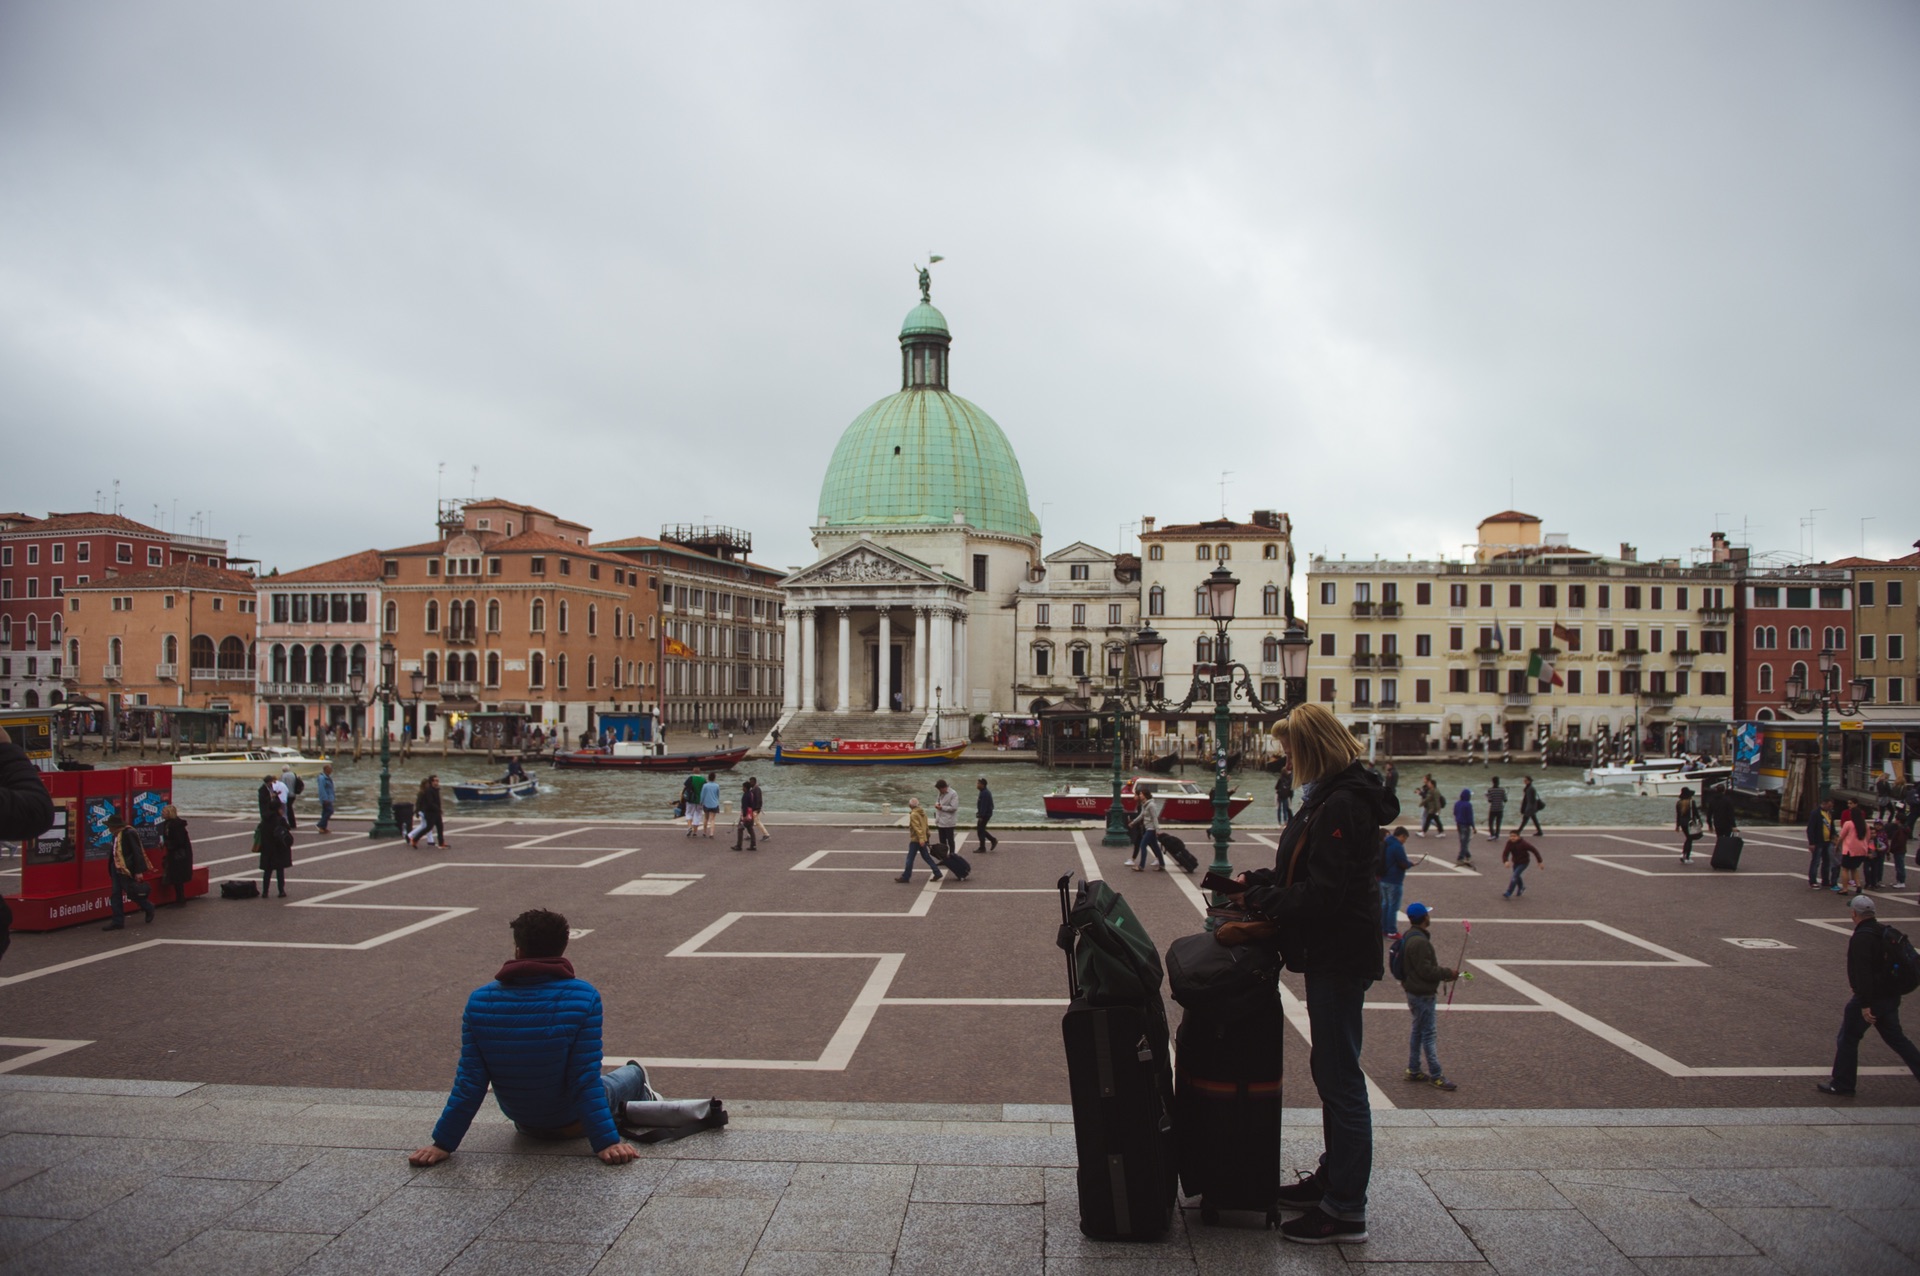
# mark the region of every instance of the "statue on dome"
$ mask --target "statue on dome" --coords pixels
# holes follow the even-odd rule
[[[930,305],[930,270],[925,267],[917,267],[918,279],[922,303]]]

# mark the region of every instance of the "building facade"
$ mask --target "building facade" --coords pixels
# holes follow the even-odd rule
[[[1797,675],[1812,689],[1820,683],[1818,657],[1824,649],[1835,653],[1830,685],[1843,690],[1853,673],[1854,594],[1852,570],[1842,567],[1815,565],[1773,565],[1749,560],[1733,596],[1739,660],[1736,674],[1739,691],[1733,712],[1740,719],[1766,720],[1796,716],[1786,702],[1786,681]]]
[[[1017,708],[1034,713],[1054,702],[1079,695],[1080,679],[1087,679],[1091,689],[1117,688],[1126,676],[1127,644],[1140,625],[1140,560],[1136,555],[1110,553],[1081,541],[1046,556],[1033,578],[1021,585],[1015,598],[1016,667],[1012,699]]]
[[[1890,560],[1846,559],[1830,565],[1851,571],[1854,591],[1854,672],[1871,688],[1869,715],[1879,717],[1915,718],[1915,647],[1920,641],[1920,552]]]
[[[119,575],[113,567],[86,583],[68,585],[65,594],[66,692],[90,697],[126,710],[168,706],[228,712],[230,725],[253,722],[256,675],[256,579],[250,575],[196,563],[183,562]]]
[[[658,674],[658,709],[670,729],[714,733],[765,734],[779,717],[784,697],[785,621],[780,571],[751,562],[751,536],[742,529],[710,525],[664,526],[660,538],[635,537],[599,544],[596,549],[623,557],[644,575],[648,592],[657,600],[658,618],[649,617],[649,637]]]
[[[305,736],[313,734],[369,736],[366,692],[353,693],[352,676],[359,673],[369,685],[378,681],[383,556],[379,550],[369,550],[296,571],[258,579],[258,642],[261,653],[255,729],[271,736]]]
[[[1508,510],[1482,521],[1474,554],[1466,560],[1310,559],[1308,590],[1312,636],[1307,695],[1397,755],[1485,742],[1485,747],[1534,750],[1554,740],[1576,744],[1637,733],[1645,748],[1660,753],[1673,746],[1674,727],[1692,728],[1683,744],[1720,751],[1720,735],[1734,714],[1732,629],[1736,566],[1727,561],[1685,565],[1671,559],[1642,562],[1629,544],[1615,558],[1573,548],[1560,535],[1543,536],[1536,517]],[[1552,665],[1558,681],[1530,675],[1536,655]]]
[[[96,582],[110,572],[123,576],[180,563],[224,569],[227,558],[225,541],[162,531],[113,513],[52,513],[41,519],[20,513],[0,514],[0,706],[37,707],[66,699],[67,661],[62,636],[67,624],[61,599],[69,587]]]

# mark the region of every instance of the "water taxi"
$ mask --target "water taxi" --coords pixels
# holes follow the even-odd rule
[[[510,781],[500,780],[478,783],[453,784],[452,789],[455,800],[461,802],[487,802],[532,797],[538,793],[538,782],[532,779]]]
[[[315,777],[333,760],[328,756],[308,757],[295,748],[271,746],[255,750],[198,754],[182,756],[172,762],[172,778],[260,779],[270,772],[276,776],[289,767],[301,778]]]
[[[1159,818],[1163,823],[1206,824],[1212,822],[1214,809],[1211,791],[1189,781],[1167,779],[1157,776],[1137,776],[1123,783],[1121,798],[1124,812],[1130,817],[1137,813],[1142,795],[1162,801]],[[1104,819],[1111,804],[1111,792],[1096,792],[1089,787],[1073,785],[1044,796],[1045,811],[1050,819]],[[1252,804],[1251,797],[1229,794],[1228,817],[1234,818]]]
[[[665,753],[657,742],[646,741],[617,741],[603,748],[555,752],[552,759],[554,768],[627,769],[650,771],[683,772],[730,769],[746,756],[749,747],[703,752]]]

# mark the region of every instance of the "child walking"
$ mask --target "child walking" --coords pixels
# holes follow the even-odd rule
[[[1525,888],[1523,875],[1531,862],[1543,862],[1543,857],[1536,847],[1524,839],[1517,828],[1510,831],[1502,853],[1502,862],[1511,865],[1511,878],[1503,898],[1510,898],[1524,894]]]
[[[1432,911],[1423,903],[1416,902],[1407,906],[1408,928],[1400,941],[1401,981],[1412,1017],[1406,1078],[1409,1082],[1422,1082],[1449,1093],[1457,1088],[1444,1074],[1437,1056],[1437,991],[1440,983],[1450,983],[1458,978],[1458,971],[1438,965],[1429,931]],[[1426,1069],[1421,1067],[1424,1052]]]

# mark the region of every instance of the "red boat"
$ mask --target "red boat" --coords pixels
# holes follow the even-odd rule
[[[551,763],[557,768],[631,769],[688,773],[697,770],[729,770],[746,756],[749,747],[701,753],[655,753],[640,751],[647,746],[616,744],[607,749],[575,750],[555,753]]]
[[[1160,821],[1173,824],[1208,824],[1213,820],[1214,809],[1211,791],[1191,782],[1155,776],[1140,776],[1126,781],[1122,787],[1122,808],[1130,818],[1137,812],[1141,794],[1161,800]],[[1104,819],[1111,804],[1111,792],[1095,792],[1090,787],[1071,786],[1044,797],[1046,815],[1057,819]],[[1252,798],[1230,794],[1228,808],[1229,818],[1235,817],[1252,804]]]

